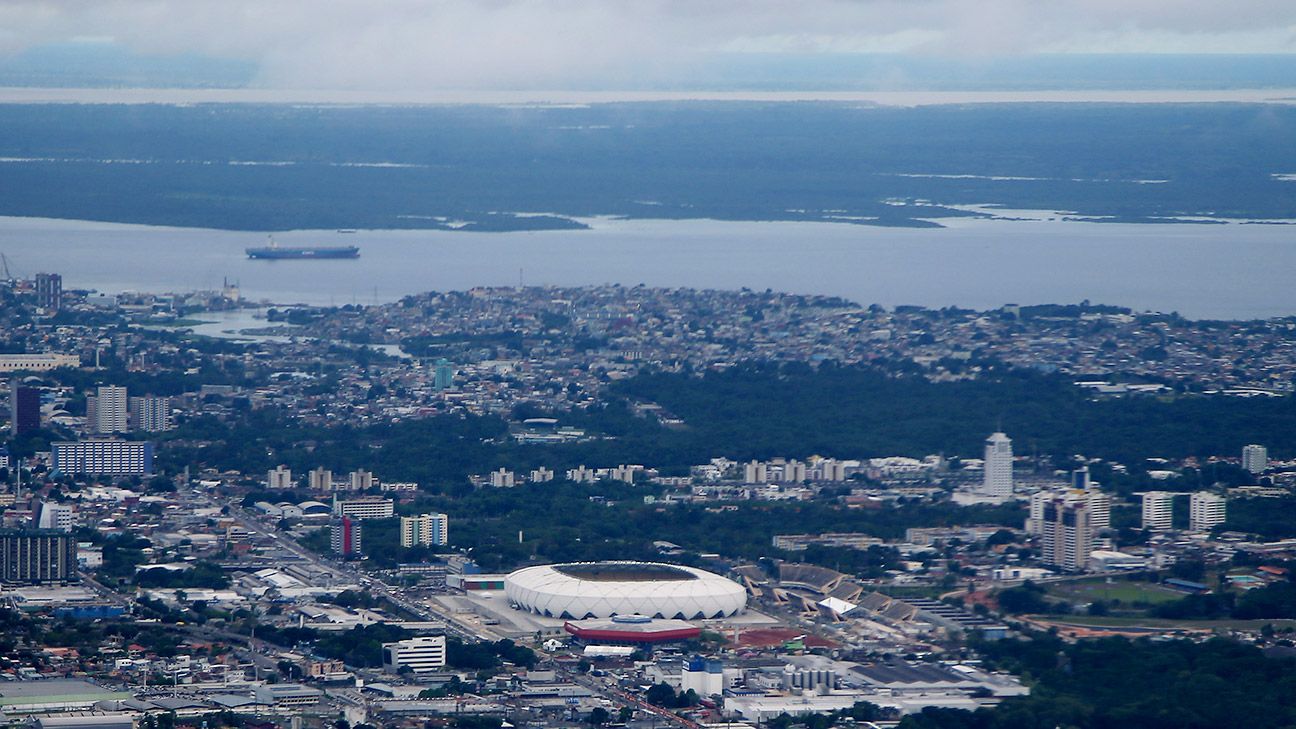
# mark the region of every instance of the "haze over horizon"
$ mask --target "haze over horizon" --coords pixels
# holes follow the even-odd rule
[[[1278,0],[1244,0],[1226,5],[1195,0],[1161,0],[1133,3],[1104,0],[1076,5],[1034,3],[1021,0],[899,2],[895,0],[688,3],[677,0],[613,3],[584,0],[415,1],[407,0],[260,3],[249,0],[156,0],[89,3],[72,0],[17,0],[0,6],[0,82],[9,85],[172,85],[385,90],[597,89],[750,88],[808,89],[1218,87],[1282,85],[1296,61],[1296,5]]]

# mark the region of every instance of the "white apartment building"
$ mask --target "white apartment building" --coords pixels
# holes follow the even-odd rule
[[[162,432],[172,429],[171,412],[171,402],[169,397],[145,396],[129,398],[129,424],[132,431],[141,432]]]
[[[374,482],[373,474],[365,470],[360,470],[352,471],[349,476],[350,491],[366,491],[373,488]]]
[[[1057,494],[1054,498],[1044,501],[1042,512],[1042,550],[1041,559],[1044,563],[1070,571],[1084,570],[1087,566],[1097,530],[1093,527],[1091,510],[1087,499],[1067,500],[1065,494]]]
[[[98,387],[95,396],[87,399],[87,427],[92,433],[103,434],[126,433],[129,427],[129,401],[126,388],[120,386],[104,385]]]
[[[1097,490],[1063,489],[1039,491],[1031,495],[1029,515],[1025,525],[1027,532],[1041,537],[1043,562],[1066,570],[1077,571],[1086,569],[1100,533],[1110,528],[1111,497]]]
[[[641,473],[645,470],[643,465],[627,465],[621,464],[610,470],[610,478],[614,480],[626,483],[633,484],[637,473]]]
[[[414,516],[401,516],[401,545],[406,548],[418,545],[431,545],[442,546],[448,544],[448,516],[440,513],[432,513]]]
[[[41,529],[50,529],[67,532],[72,531],[75,526],[75,512],[72,506],[47,502],[43,502],[40,507],[39,515],[37,521],[37,527]]]
[[[1207,492],[1196,492],[1190,496],[1190,528],[1194,531],[1208,531],[1226,521],[1226,500],[1223,496]]]
[[[1111,496],[1101,492],[1092,490],[1085,492],[1090,512],[1090,522],[1095,533],[1103,531],[1111,528]]]
[[[327,491],[332,490],[332,474],[331,470],[319,467],[310,471],[308,477],[308,486],[313,491]]]
[[[335,496],[333,504],[333,515],[338,516],[349,516],[358,520],[390,518],[394,516],[394,500],[377,497],[366,497],[344,500],[339,499]]]
[[[1173,528],[1173,503],[1174,493],[1159,491],[1145,492],[1142,498],[1142,528],[1157,531],[1166,531]]]
[[[821,459],[815,465],[810,477],[829,482],[839,482],[846,480],[846,463],[833,459]]]
[[[280,465],[267,473],[267,486],[271,489],[289,489],[293,486],[291,470],[284,465]]]
[[[1255,475],[1262,473],[1268,468],[1267,448],[1265,446],[1256,444],[1251,444],[1244,447],[1242,451],[1242,460],[1241,464],[1244,469]]]
[[[26,354],[20,353],[18,354],[0,354],[0,372],[27,371],[46,371],[63,367],[80,367],[80,356],[52,353],[44,353]]]
[[[152,474],[153,443],[141,441],[125,441],[106,439],[90,439],[76,442],[57,442],[51,444],[51,466],[65,474],[80,474],[126,476],[134,475],[143,476]]]
[[[983,494],[997,498],[1011,498],[1013,491],[1013,455],[1011,439],[1002,432],[995,432],[985,440]]]
[[[1030,500],[1029,515],[1024,526],[1026,533],[1037,535],[1043,534],[1044,509],[1046,504],[1060,498],[1069,503],[1083,502],[1088,508],[1091,528],[1097,533],[1110,528],[1111,497],[1097,490],[1084,490],[1072,489],[1063,491],[1055,490],[1041,490],[1031,495]]]
[[[529,475],[529,479],[531,483],[544,483],[554,481],[555,472],[542,466],[531,471]]]
[[[516,478],[514,472],[510,471],[503,467],[490,473],[490,483],[492,487],[499,488],[511,488],[515,486]]]
[[[575,483],[594,483],[598,480],[596,472],[592,469],[588,468],[582,464],[575,469],[569,469],[566,473],[567,479]]]
[[[436,671],[446,666],[446,637],[442,636],[421,636],[393,643],[382,644],[384,670],[393,673],[398,673],[402,667],[408,666],[417,673]]]
[[[805,464],[796,460],[791,460],[784,464],[782,472],[782,481],[786,483],[800,483],[805,481],[807,477],[807,468]]]

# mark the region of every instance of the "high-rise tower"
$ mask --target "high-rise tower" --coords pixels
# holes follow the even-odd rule
[[[1013,492],[1013,461],[1012,440],[1003,432],[996,432],[989,436],[985,442],[984,471],[984,481],[983,490],[986,495],[1001,498],[1010,498]]]

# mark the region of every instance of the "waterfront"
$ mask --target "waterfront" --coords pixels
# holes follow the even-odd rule
[[[1023,220],[944,219],[942,229],[890,228],[844,224],[694,220],[588,220],[591,230],[502,233],[427,231],[294,231],[275,235],[282,245],[359,245],[359,260],[313,261],[258,261],[246,259],[244,248],[265,242],[261,233],[26,218],[0,218],[0,246],[14,275],[29,276],[38,271],[61,272],[66,287],[104,291],[182,291],[219,288],[224,280],[239,283],[246,299],[332,305],[391,301],[412,293],[519,283],[565,285],[602,284],[768,289],[843,296],[862,304],[956,306],[985,309],[1008,303],[1076,302],[1084,299],[1147,310],[1176,311],[1193,318],[1261,318],[1296,314],[1296,292],[1288,278],[1296,263],[1293,226],[1250,224],[1137,224]]]

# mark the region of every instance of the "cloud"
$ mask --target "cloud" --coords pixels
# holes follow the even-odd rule
[[[1051,2],[1040,0],[327,0],[3,0],[0,4],[0,53],[83,37],[108,38],[135,51],[150,54],[192,53],[250,61],[260,68],[258,84],[280,88],[537,88],[677,80],[717,53],[904,53],[942,57],[987,57],[1044,52],[1247,52],[1296,53],[1296,2],[1286,0],[1087,0],[1083,2]]]

